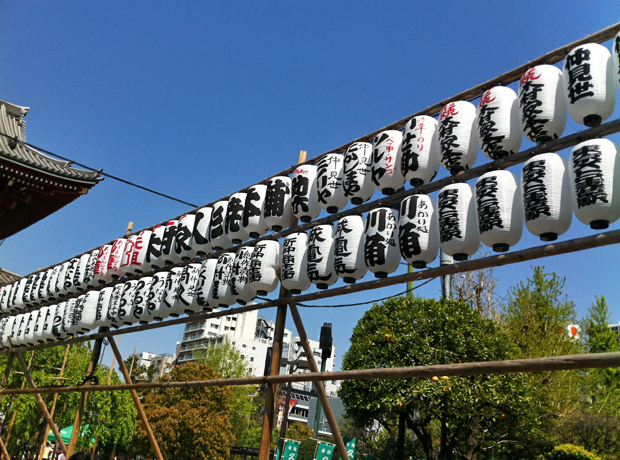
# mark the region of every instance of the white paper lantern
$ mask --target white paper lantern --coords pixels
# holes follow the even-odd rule
[[[614,222],[620,218],[620,164],[616,145],[608,139],[592,139],[579,144],[572,149],[569,160],[569,175],[571,186],[572,207],[577,218],[582,222],[597,230],[608,228],[609,224]]]
[[[464,261],[470,256],[476,253],[480,245],[480,238],[475,207],[475,202],[471,186],[465,183],[459,183],[446,186],[441,189],[438,198],[438,220],[441,250],[458,261]]]
[[[557,67],[550,65],[539,65],[528,70],[520,79],[518,95],[522,129],[526,137],[539,145],[561,137],[566,124],[566,102],[564,96],[564,86],[562,73]]]
[[[404,186],[405,179],[402,173],[401,163],[403,133],[395,130],[388,130],[380,133],[373,139],[373,151],[371,167],[371,177],[374,184],[384,195],[391,195]]]
[[[238,192],[231,195],[228,202],[225,225],[225,232],[233,244],[239,244],[248,239],[249,235],[243,226],[244,209],[246,200],[247,194],[242,192]]]
[[[95,279],[99,284],[104,284],[112,278],[107,276],[106,277],[108,269],[107,268],[111,250],[113,245],[107,244],[100,247],[95,268]],[[56,298],[59,293],[59,289],[56,289]],[[62,266],[59,271],[58,278],[62,271]]]
[[[178,220],[170,220],[166,225],[166,229],[162,238],[162,243],[160,252],[164,262],[167,266],[173,264],[176,260],[174,254],[174,248],[178,224]]]
[[[181,217],[178,222],[174,248],[175,257],[175,261],[179,262],[182,261],[187,261],[194,258],[196,255],[196,251],[193,247],[193,235],[196,218],[196,214],[186,214]]]
[[[364,260],[368,270],[374,273],[376,278],[383,278],[397,270],[400,263],[400,253],[398,243],[398,212],[390,208],[376,208],[369,212],[366,218],[364,237]]]
[[[243,225],[246,232],[252,238],[257,238],[267,233],[269,228],[264,221],[264,206],[267,190],[267,185],[261,184],[251,186],[247,191],[246,200],[244,207]]]
[[[264,224],[269,228],[276,232],[280,232],[283,228],[288,228],[291,222],[292,218],[291,199],[292,201],[292,180],[287,176],[277,176],[268,181],[263,211],[264,219]]]
[[[334,268],[336,273],[346,283],[351,284],[364,277],[367,272],[367,268],[364,261],[364,236],[365,228],[363,218],[359,215],[353,215],[342,218],[337,224],[334,236]]]
[[[138,284],[138,280],[129,280],[124,283],[124,288],[122,293],[118,311],[118,319],[116,322],[121,325],[130,325],[136,322],[133,312],[134,301]]]
[[[85,281],[85,277],[87,276],[88,264],[91,258],[91,253],[85,253],[80,256],[79,259],[78,265],[77,265],[73,280],[73,285],[76,291],[80,292],[87,288],[87,285]]]
[[[230,283],[235,255],[234,253],[224,253],[218,258],[216,268],[214,273],[212,286],[208,297],[208,301],[211,306],[227,307],[235,303],[235,299],[231,292]]]
[[[355,205],[359,205],[367,201],[373,196],[375,189],[371,174],[372,168],[372,144],[365,142],[353,142],[347,149],[344,155],[343,178],[343,189],[345,198]]]
[[[148,300],[153,280],[153,277],[149,276],[144,276],[138,280],[138,284],[136,290],[136,294],[134,300],[134,307],[132,313],[136,321],[141,324],[145,324],[154,319],[148,307]]]
[[[36,310],[26,314],[25,326],[24,331],[24,340],[25,344],[30,345],[34,345],[35,343],[34,335],[37,324],[39,314],[39,310]]]
[[[119,314],[122,296],[125,287],[125,283],[119,283],[113,287],[112,294],[111,294],[106,317],[105,326],[111,327],[118,328],[122,326],[122,322],[120,321]]]
[[[335,271],[334,266],[334,229],[332,224],[318,225],[310,230],[307,246],[307,274],[309,279],[319,289],[326,289],[338,280],[338,276]]]
[[[481,97],[478,107],[477,120],[478,138],[481,150],[487,158],[494,160],[508,156],[518,152],[521,146],[522,138],[518,98],[516,93],[510,88],[502,86],[497,86],[486,91]]]
[[[170,272],[166,271],[162,271],[154,274],[147,302],[147,306],[150,313],[154,319],[160,321],[167,317],[166,307],[164,305],[164,298],[167,282]]]
[[[437,139],[436,135],[437,125],[437,121],[429,116],[424,115],[413,117],[405,126],[401,148],[401,173],[410,184],[415,187],[431,182],[437,174],[439,165],[439,156]]]
[[[573,48],[566,57],[564,63],[564,81],[568,110],[572,118],[577,122],[590,127],[597,126],[610,117],[614,110],[616,97],[614,68],[611,54],[605,46],[594,43],[590,43]]]
[[[201,267],[201,263],[191,263],[186,265],[181,273],[177,303],[175,306],[176,311],[180,314],[184,313],[189,314],[199,311],[201,308],[196,301],[197,287]]]
[[[250,286],[249,275],[251,256],[253,251],[252,247],[245,246],[240,248],[237,252],[233,263],[230,281],[230,290],[232,295],[237,303],[244,305],[253,300],[256,296],[256,291]]]
[[[453,175],[472,167],[476,161],[478,149],[478,141],[476,129],[476,108],[472,103],[465,101],[455,101],[444,106],[440,114],[436,133],[438,144],[440,163]]]
[[[523,223],[523,211],[520,184],[515,175],[508,171],[500,170],[486,173],[479,177],[475,186],[476,211],[481,241],[496,252],[505,252],[518,243],[522,235]]]
[[[153,228],[146,253],[145,262],[150,265],[151,268],[156,269],[163,267],[166,264],[162,252],[162,246],[167,228],[167,224],[165,225],[158,225]],[[145,266],[142,271],[147,271]]]
[[[134,271],[131,265],[132,256],[135,249],[136,242],[138,238],[138,235],[131,235],[127,237],[125,246],[122,254],[121,263],[116,273],[120,276],[125,276],[123,275],[134,273]]]
[[[401,202],[399,220],[399,245],[402,258],[415,268],[423,268],[436,259],[439,249],[439,233],[437,217],[437,206],[434,199],[426,195],[412,195]]]
[[[94,329],[98,326],[97,315],[98,300],[100,292],[96,291],[90,291],[79,297],[82,299],[81,304],[80,316],[78,320],[81,332],[88,332]]]
[[[213,208],[211,207],[204,207],[197,210],[196,214],[192,239],[192,250],[199,256],[203,256],[212,252],[213,248],[210,238],[210,225]]]
[[[114,288],[112,287],[105,287],[99,291],[99,294],[97,298],[96,317],[96,322],[99,327],[108,327],[112,324],[111,321],[108,321],[108,311],[110,306],[110,302]]]
[[[251,287],[255,290],[258,295],[263,296],[275,290],[278,285],[280,268],[281,252],[281,248],[279,242],[273,241],[261,241],[256,244],[251,256],[249,278]]]
[[[151,239],[154,232],[149,230],[145,230],[140,232],[134,244],[134,248],[131,257],[130,266],[127,268],[135,273],[142,273],[151,269],[151,255],[149,252],[149,248],[151,248]],[[157,251],[159,251],[158,247]]]
[[[122,272],[120,271],[120,267],[122,260],[123,256],[123,252],[125,248],[127,240],[126,238],[118,238],[113,242],[108,262],[106,277],[108,281],[113,279],[115,280],[122,276]]]
[[[178,317],[180,314],[175,307],[176,307],[179,294],[179,289],[183,267],[173,267],[170,271],[166,283],[162,305],[163,313],[166,317],[170,316],[174,317]]]
[[[297,232],[289,235],[284,239],[282,247],[281,266],[281,280],[282,286],[293,294],[300,294],[311,287],[311,283],[307,273],[307,247],[308,235],[304,232]]]
[[[222,250],[230,247],[232,243],[225,233],[225,221],[228,205],[228,201],[219,201],[214,204],[211,219],[209,232],[210,236],[210,240],[214,250]]]
[[[319,203],[316,188],[317,166],[313,165],[300,165],[295,169],[292,180],[292,195],[291,204],[293,215],[302,222],[307,223],[317,218],[321,211],[321,207]]]
[[[199,306],[203,308],[203,310],[210,311],[213,307],[209,302],[209,296],[211,292],[217,264],[217,258],[212,258],[204,261],[202,264],[197,285],[197,289],[196,300]]]
[[[316,188],[317,199],[321,208],[332,214],[338,212],[346,206],[347,202],[344,192],[343,182],[344,164],[344,159],[343,155],[335,153],[331,153],[322,157],[317,165]]]
[[[54,313],[54,317],[52,325],[52,333],[55,340],[63,339],[67,337],[66,332],[63,327],[64,313],[66,302],[63,301],[58,304]]]

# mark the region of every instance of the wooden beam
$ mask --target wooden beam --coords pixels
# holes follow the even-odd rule
[[[131,389],[130,392],[135,405],[148,437],[149,441],[157,459],[158,460],[163,460],[163,457],[146,416],[146,414],[135,389]],[[119,368],[127,384],[132,384],[131,378],[124,364],[119,350],[113,340],[110,340],[109,343],[118,362]]]
[[[323,408],[333,437],[336,443],[341,459],[348,459],[347,451],[339,429],[338,425],[323,384],[320,380],[314,383]],[[291,302],[289,305],[294,323],[300,338],[311,372],[318,373],[319,369],[314,358],[313,351],[309,343],[307,335],[299,312],[295,303]],[[314,436],[318,436],[317,432]]]
[[[38,392],[35,394],[37,401],[38,406],[43,413],[43,415],[55,436],[57,442],[65,456],[67,455],[67,448],[64,442],[61,437],[58,429],[52,418],[49,413],[45,404],[45,403]],[[26,378],[32,390],[33,389],[38,390],[34,382],[27,366],[20,352],[14,352],[18,360]]]

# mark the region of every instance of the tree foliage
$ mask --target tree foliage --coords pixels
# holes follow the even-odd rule
[[[233,428],[230,422],[230,401],[232,394],[230,388],[224,387],[182,388],[158,389],[145,396],[143,405],[149,421],[164,457],[173,460],[222,460],[227,459],[234,440]],[[217,378],[215,371],[205,365],[189,363],[182,366],[175,366],[171,373],[159,379],[163,382],[182,382],[198,380],[207,380]],[[144,450],[152,456],[144,428],[139,422],[137,433],[138,441]]]

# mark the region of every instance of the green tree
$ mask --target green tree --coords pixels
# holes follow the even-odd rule
[[[230,422],[230,401],[232,393],[229,387],[200,387],[157,389],[145,396],[143,405],[148,419],[164,457],[173,460],[228,460],[230,448],[234,441],[233,427]],[[190,363],[174,367],[171,373],[160,378],[161,382],[180,382],[216,379],[217,375],[214,370],[204,365]],[[153,456],[143,425],[138,423],[137,440],[143,450],[145,456]]]
[[[476,376],[459,378],[435,377],[431,379],[375,379],[343,382],[339,395],[342,399],[348,416],[357,426],[368,427],[377,421],[391,437],[396,438],[395,421],[404,413],[407,428],[414,433],[424,456],[428,459],[434,459],[443,439],[445,458],[450,459],[456,451],[461,458],[476,459],[480,452],[493,447],[498,443],[515,443],[520,441],[513,437],[511,420],[521,418],[534,402],[522,391],[522,375],[505,375],[501,376]],[[465,303],[444,300],[395,298],[374,306],[366,312],[354,329],[350,348],[344,356],[343,369],[362,369],[501,360],[514,357],[515,348],[494,321],[484,318]],[[419,452],[406,452],[415,455]]]
[[[223,379],[251,377],[251,364],[232,343],[227,336],[222,341],[217,343],[211,343],[207,349],[196,351],[197,362],[213,369]],[[236,445],[248,446],[255,436],[248,432],[253,428],[257,428],[253,416],[259,409],[253,403],[253,398],[257,392],[255,386],[231,386],[232,396],[230,402],[230,421],[233,427]]]

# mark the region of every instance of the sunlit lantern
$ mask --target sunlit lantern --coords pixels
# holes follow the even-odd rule
[[[162,307],[165,316],[179,317],[179,313],[175,309],[176,306],[183,267],[173,267],[170,271],[166,281],[166,284],[164,293]]]
[[[229,199],[228,204],[225,225],[225,230],[227,237],[231,240],[233,244],[239,244],[248,239],[249,235],[243,226],[243,222],[244,210],[247,194],[242,192],[238,192],[231,195]]]
[[[368,270],[374,273],[376,278],[384,278],[398,269],[400,262],[400,253],[398,245],[398,212],[390,208],[376,208],[368,213],[366,219],[364,237],[364,260]]]
[[[478,140],[483,153],[488,159],[496,160],[518,152],[522,141],[522,133],[520,119],[518,98],[516,93],[510,88],[502,86],[496,86],[486,91],[482,96],[479,103],[477,116]]]
[[[166,271],[162,271],[154,274],[147,302],[147,306],[150,315],[152,315],[153,319],[160,321],[167,317],[166,307],[164,305],[164,296],[167,282],[170,272]]]
[[[518,94],[522,131],[528,139],[538,144],[542,144],[558,138],[562,135],[566,124],[566,102],[564,96],[564,86],[562,73],[557,67],[544,64],[532,68],[523,74],[520,80]]]
[[[111,324],[111,320],[109,323],[107,316],[110,305],[110,301],[114,287],[105,287],[98,292],[97,302],[96,317],[96,322],[99,327],[109,327]]]
[[[134,300],[134,307],[132,313],[136,321],[142,324],[147,324],[150,320],[154,319],[148,307],[148,300],[153,280],[153,276],[144,276],[138,280],[138,284],[136,288],[136,294]]]
[[[282,286],[293,294],[298,294],[310,288],[311,284],[307,272],[307,243],[308,237],[305,232],[297,232],[289,235],[283,240],[281,259],[281,280]]]
[[[200,308],[196,300],[197,287],[199,275],[201,267],[201,263],[191,263],[184,266],[181,275],[177,303],[174,308],[179,314],[184,313],[190,314],[199,311]]]
[[[166,229],[163,236],[162,240],[161,249],[161,255],[166,265],[170,265],[180,261],[180,257],[177,261],[174,252],[174,248],[176,237],[177,230],[178,226],[178,220],[170,220],[166,225]]]
[[[582,222],[597,230],[608,228],[609,224],[614,222],[620,218],[620,163],[616,145],[608,139],[592,139],[579,144],[572,149],[569,160],[569,175],[571,186],[572,207],[577,218]]]
[[[380,133],[373,139],[373,149],[371,167],[371,179],[378,190],[385,195],[391,195],[404,186],[405,179],[402,173],[401,164],[401,146],[403,139],[403,133],[395,130],[388,130]]]
[[[219,201],[214,204],[211,219],[209,231],[211,244],[214,250],[221,250],[230,247],[232,244],[225,232],[225,221],[228,205],[228,201]]]
[[[224,253],[218,258],[210,293],[208,299],[210,305],[222,307],[227,307],[235,303],[235,299],[231,292],[230,283],[235,255],[234,253]]]
[[[248,188],[244,208],[243,225],[246,232],[252,238],[257,238],[263,235],[267,232],[268,228],[264,221],[264,206],[267,190],[267,186],[263,184],[257,184]]]
[[[130,269],[137,273],[141,273],[145,271],[149,271],[151,268],[151,262],[148,256],[151,239],[153,232],[149,230],[143,230],[139,233],[134,246],[133,251],[131,254],[131,262]]]
[[[438,143],[440,163],[453,175],[472,167],[476,161],[478,149],[478,140],[476,130],[476,108],[472,103],[465,101],[455,101],[444,106],[440,114],[436,133]]]
[[[138,282],[138,280],[129,280],[124,283],[124,288],[122,293],[118,311],[118,320],[117,322],[123,325],[130,325],[137,321],[136,320],[133,314],[133,309]]]
[[[520,185],[515,175],[509,171],[499,170],[489,172],[479,177],[475,186],[475,195],[477,218],[481,241],[486,245],[491,247],[495,252],[506,252],[519,241],[522,235],[523,223],[523,211]]]
[[[108,261],[107,272],[105,276],[108,281],[112,279],[118,279],[122,275],[120,271],[120,267],[122,260],[123,254],[126,244],[127,240],[124,238],[120,238],[115,240],[112,247]]]
[[[365,142],[353,142],[347,149],[344,155],[343,180],[343,187],[345,198],[355,205],[359,205],[370,199],[374,193],[375,189],[371,174],[372,166],[372,144]]]
[[[594,43],[590,43],[573,48],[564,60],[564,77],[565,93],[569,113],[576,122],[591,127],[598,126],[603,121],[610,117],[614,110],[616,95],[614,81],[616,77],[610,51],[605,46]]]
[[[293,215],[298,218],[301,222],[307,223],[317,218],[322,210],[318,200],[316,179],[317,175],[317,166],[313,165],[300,165],[295,169],[292,180],[292,193],[291,204]]]
[[[412,195],[401,202],[399,218],[399,245],[402,258],[415,268],[424,268],[436,258],[439,250],[439,234],[437,216],[437,206],[434,199],[426,195]]]
[[[566,232],[570,227],[573,215],[570,193],[570,187],[566,159],[555,153],[545,153],[533,157],[524,164],[521,178],[525,224],[528,230],[543,241],[554,241],[560,235]]]
[[[360,215],[344,216],[337,224],[334,235],[334,268],[337,275],[346,283],[351,284],[364,277],[367,272],[367,268],[364,261],[364,236],[365,228],[363,219]]]
[[[277,176],[268,181],[263,211],[264,219],[264,224],[276,232],[289,227],[292,217],[291,201],[292,199],[292,180],[287,176]]]
[[[194,224],[192,246],[192,250],[199,256],[203,256],[213,251],[213,247],[211,243],[209,230],[210,228],[211,217],[213,209],[212,207],[203,207],[196,212]]]
[[[433,117],[423,115],[421,116],[413,117],[405,126],[401,148],[401,172],[404,177],[412,186],[416,187],[432,181],[438,172],[439,160],[438,144],[436,134],[437,126],[437,122]]]
[[[196,214],[186,214],[179,218],[177,226],[177,231],[173,251],[174,249],[174,259],[175,263],[182,261],[188,261],[196,256],[196,252],[193,247],[193,235],[196,218]]]
[[[465,183],[457,183],[442,188],[438,196],[438,223],[441,249],[457,261],[464,261],[478,250],[481,241],[478,226],[473,192],[471,186]]]
[[[210,311],[214,306],[209,303],[209,295],[211,291],[217,265],[217,259],[213,258],[204,261],[202,264],[197,285],[197,289],[196,300],[199,306],[204,310]]]
[[[230,280],[230,285],[231,293],[237,303],[244,305],[253,300],[256,296],[256,292],[251,286],[249,280],[250,261],[253,250],[253,247],[241,247],[236,253],[232,268],[232,272]]]
[[[263,296],[275,290],[278,285],[279,280],[278,276],[280,271],[281,248],[278,241],[260,241],[255,246],[250,259],[249,277],[251,288],[255,290],[257,294]]]
[[[155,269],[163,267],[165,263],[162,252],[162,246],[167,227],[167,225],[158,225],[153,228],[146,252],[145,261],[147,265],[140,270],[147,271],[148,264],[151,268]]]
[[[127,237],[126,243],[122,254],[121,263],[117,273],[119,276],[123,276],[129,273],[129,274],[133,273],[133,269],[131,269],[131,263],[132,255],[135,249],[135,245],[139,235],[131,235]]]
[[[311,282],[319,289],[326,289],[338,280],[338,276],[335,271],[334,266],[334,229],[332,224],[323,224],[312,228],[308,236],[307,249],[307,275]]]
[[[87,332],[93,330],[98,326],[97,319],[97,311],[99,292],[95,291],[90,291],[79,298],[82,298],[81,307],[81,316],[78,321],[82,332]]]

